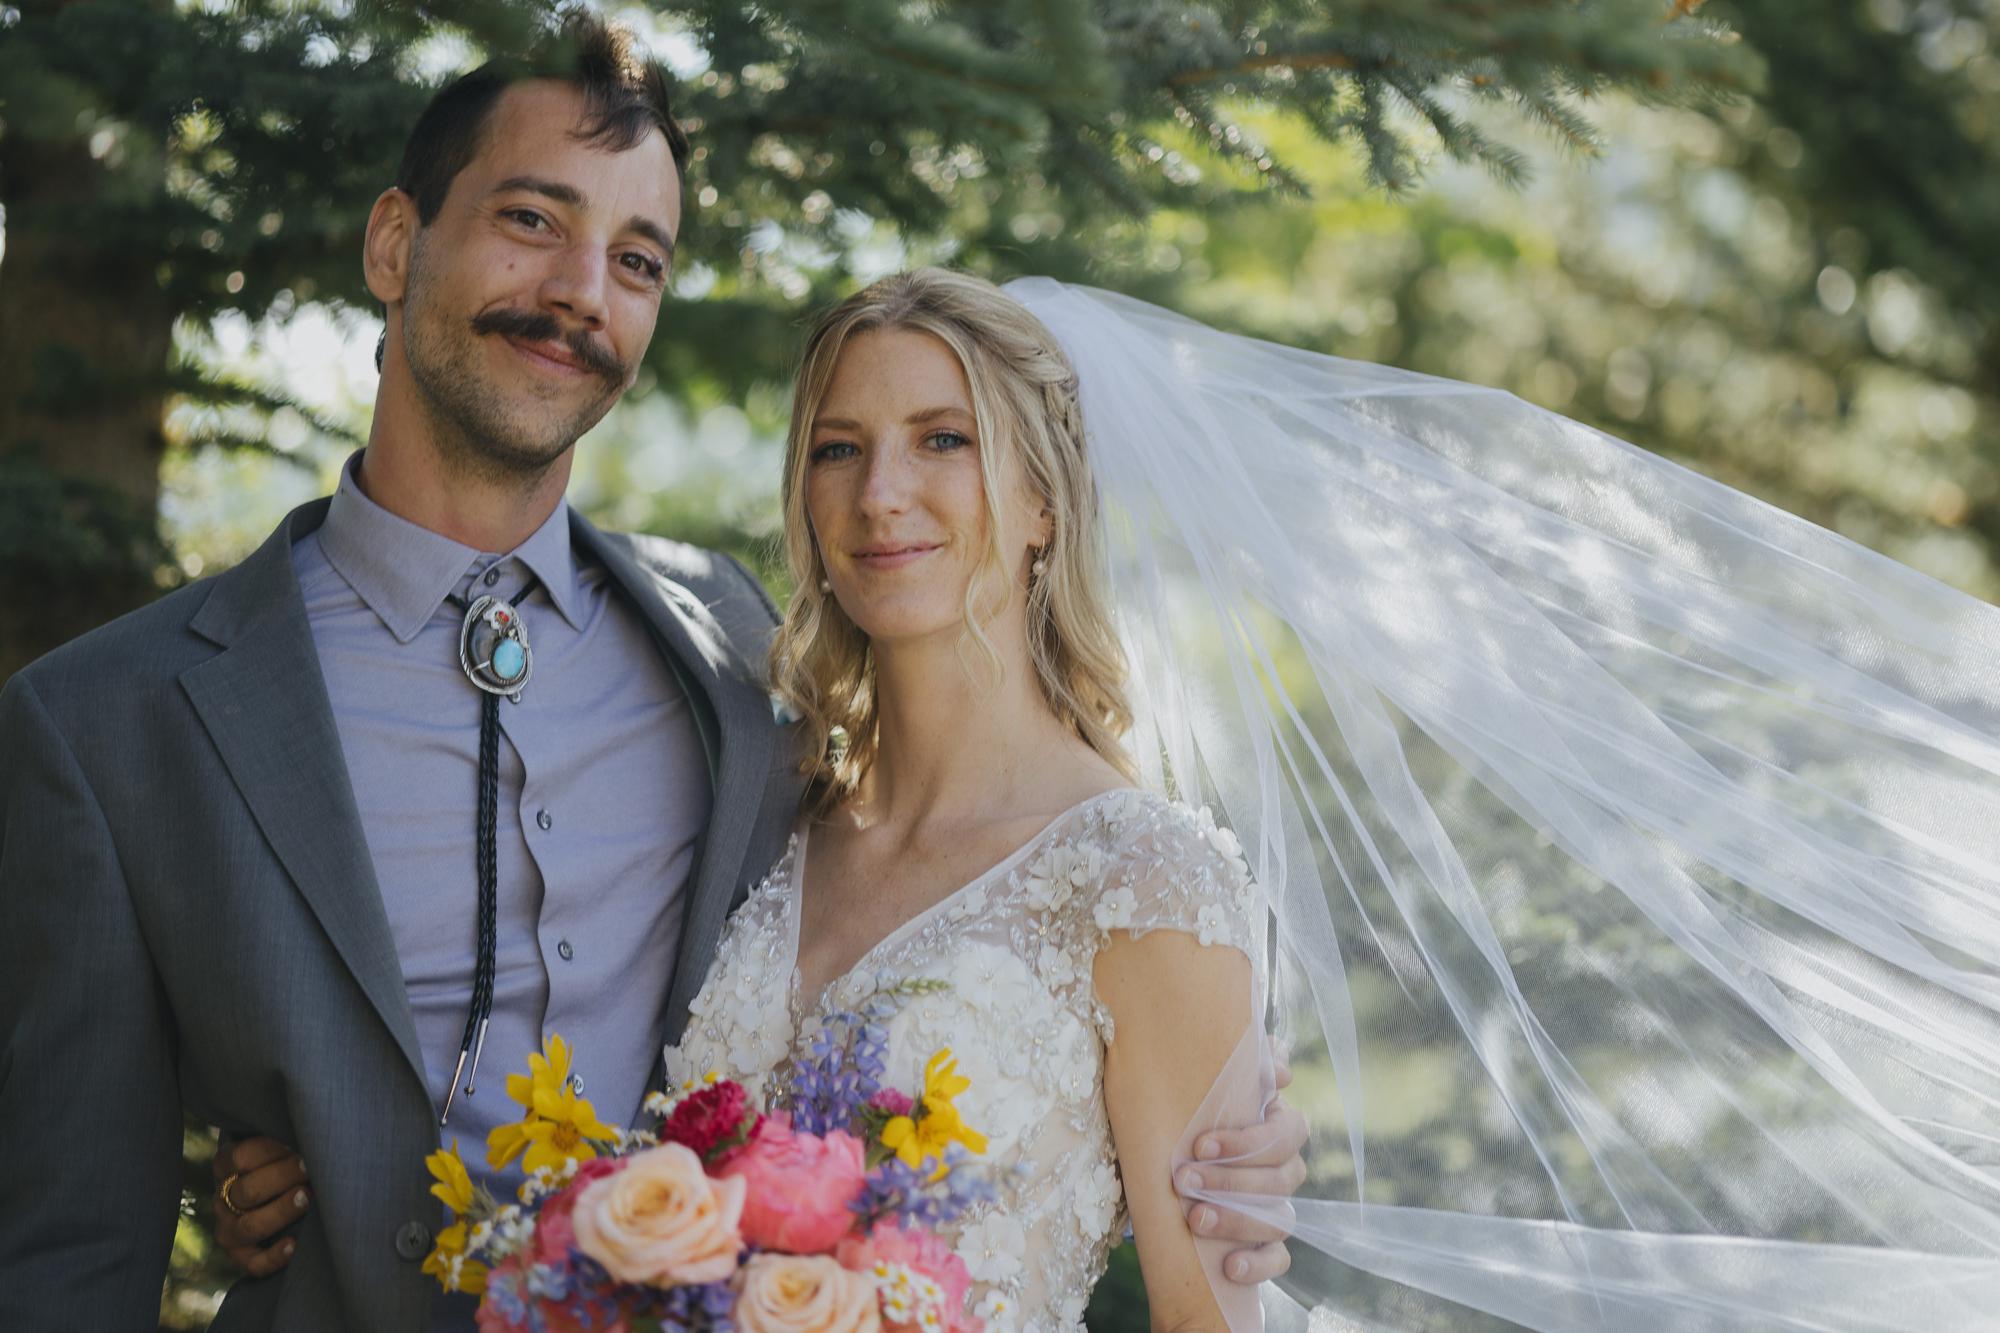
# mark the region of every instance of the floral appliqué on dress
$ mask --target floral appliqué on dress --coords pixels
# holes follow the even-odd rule
[[[916,979],[942,979],[950,985],[904,998],[889,1026],[888,1083],[920,1087],[924,1060],[949,1045],[972,1086],[956,1102],[966,1122],[989,1136],[982,1166],[998,1187],[996,1198],[944,1229],[975,1280],[971,1302],[993,1329],[1040,1333],[1081,1329],[1086,1302],[1127,1222],[1103,1093],[1104,1059],[1114,1028],[1091,983],[1094,959],[1113,931],[1176,930],[1259,957],[1259,904],[1240,846],[1209,814],[1138,789],[1104,793],[1067,811],[1015,853],[885,937],[817,998],[798,994],[798,871],[806,854],[804,829],[731,920],[680,1046],[666,1051],[668,1076],[676,1083],[714,1071],[743,1082],[756,1098],[807,1047],[827,1013],[855,1009],[870,996]]]

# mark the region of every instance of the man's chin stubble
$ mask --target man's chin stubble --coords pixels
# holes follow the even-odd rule
[[[431,416],[440,453],[447,470],[486,482],[531,486],[538,484],[590,427],[603,417],[616,398],[603,399],[556,427],[525,412],[513,411],[491,397],[474,398],[465,390],[476,381],[463,368],[453,367],[437,378],[457,381],[459,387],[439,393],[432,376],[418,372],[412,376]]]

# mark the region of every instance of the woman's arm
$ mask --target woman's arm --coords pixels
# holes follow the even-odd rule
[[[1250,960],[1234,947],[1201,945],[1193,934],[1160,928],[1140,936],[1115,930],[1097,957],[1093,974],[1098,994],[1111,1012],[1113,1037],[1105,1064],[1105,1097],[1155,1330],[1255,1329],[1258,1325],[1257,1290],[1224,1281],[1221,1266],[1233,1243],[1193,1236],[1171,1178],[1174,1163],[1187,1155],[1196,1116],[1253,1022]],[[1224,1109],[1235,1123],[1252,1123],[1260,1113],[1257,1087],[1224,1089],[1231,1102]]]

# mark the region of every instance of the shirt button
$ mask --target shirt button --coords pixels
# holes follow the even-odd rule
[[[557,946],[557,951],[562,960],[569,961],[573,959],[574,950],[570,942],[565,939],[560,941]]]
[[[536,814],[536,824],[543,832],[552,829],[553,820],[551,814],[544,808]]]
[[[573,1073],[570,1079],[570,1085],[574,1093],[579,1096],[583,1095],[584,1089],[584,1082],[580,1075]]]
[[[402,1225],[397,1231],[394,1244],[398,1254],[405,1260],[416,1261],[425,1258],[432,1247],[432,1233],[423,1223],[411,1221]]]
[[[498,564],[488,568],[483,577],[484,584],[490,587],[496,584],[500,577],[500,570]]]

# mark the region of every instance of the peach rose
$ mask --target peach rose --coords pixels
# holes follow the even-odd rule
[[[743,1267],[738,1279],[738,1295],[733,1317],[738,1333],[881,1333],[879,1310],[873,1283],[863,1275],[848,1271],[829,1257],[759,1254]]]
[[[786,1116],[777,1114],[763,1118],[743,1149],[716,1173],[719,1179],[740,1181],[749,1187],[740,1225],[744,1239],[761,1248],[795,1254],[822,1254],[830,1251],[855,1228],[856,1218],[849,1206],[865,1189],[865,1147],[845,1130],[834,1130],[822,1137],[793,1131]]]
[[[726,1279],[735,1272],[742,1243],[739,1226],[745,1195],[744,1182],[708,1178],[699,1157],[681,1144],[665,1144],[631,1156],[622,1170],[591,1182],[576,1199],[572,1220],[577,1247],[617,1280],[653,1286],[706,1283]]]

